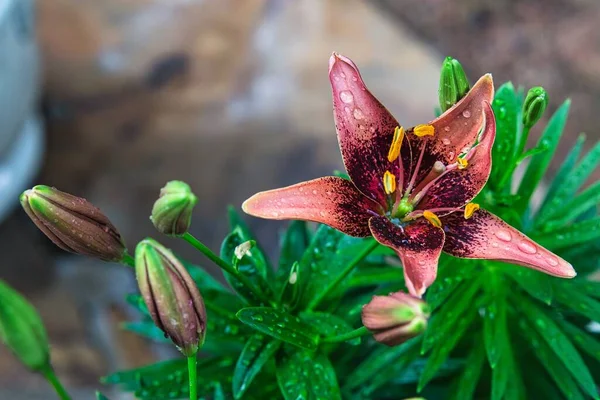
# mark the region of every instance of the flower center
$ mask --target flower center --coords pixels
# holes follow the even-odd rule
[[[393,218],[397,218],[402,219],[414,210],[414,206],[411,201],[405,198],[402,198],[398,203],[395,208],[395,209],[392,210],[391,215]]]

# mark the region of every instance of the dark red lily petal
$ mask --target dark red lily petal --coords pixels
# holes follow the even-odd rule
[[[485,116],[485,126],[479,143],[466,158],[468,163],[466,169],[455,169],[447,172],[432,184],[421,201],[418,203],[417,208],[422,210],[440,208],[448,208],[461,207],[473,199],[484,187],[489,177],[492,164],[491,154],[496,132],[496,126],[493,111],[490,104],[486,102],[483,109],[483,113]]]
[[[387,202],[382,182],[385,171],[389,171],[398,177],[399,161],[389,162],[387,157],[393,138],[394,130],[399,124],[389,112],[369,91],[366,87],[355,64],[348,58],[334,53],[330,59],[329,66],[329,76],[333,93],[334,115],[339,144],[347,172],[358,189],[367,196],[385,206]]]
[[[436,276],[439,257],[441,253],[444,241],[444,230],[435,227],[422,217],[402,228],[383,216],[379,216],[369,219],[369,226],[374,237],[378,242],[395,250],[404,266],[405,283],[411,295],[421,297],[425,291],[434,281]]]
[[[350,181],[337,177],[324,177],[282,188],[257,193],[244,202],[242,207],[245,212],[251,215],[263,218],[280,220],[293,219],[307,220],[326,224],[351,236],[363,237],[370,236],[368,221],[374,214],[381,214],[383,210],[380,205],[364,196]]]
[[[494,96],[493,80],[490,74],[486,74],[472,87],[465,97],[439,117],[428,123],[434,127],[435,132],[433,136],[425,136],[420,138],[412,134],[412,128],[407,131],[407,145],[402,154],[405,168],[410,171],[410,177],[414,174],[421,150],[424,144],[425,148],[416,179],[417,183],[427,175],[437,160],[447,165],[455,162],[460,153],[464,153],[476,143],[479,131],[484,121],[483,116],[484,102],[491,103]],[[409,142],[412,151],[408,152]]]
[[[465,219],[462,212],[456,212],[442,218],[443,226],[446,233],[446,240],[443,251],[457,257],[497,260],[521,265],[535,269],[551,275],[566,278],[573,278],[576,274],[571,264],[539,245],[499,218],[485,210],[477,210],[470,219]]]
[[[485,103],[491,104],[494,97],[494,89],[492,75],[486,74],[478,80],[465,97],[439,117],[430,123],[435,129],[434,141],[432,151],[437,155],[443,158],[437,158],[446,164],[454,163],[458,155],[466,151],[476,143],[480,129],[484,122]]]

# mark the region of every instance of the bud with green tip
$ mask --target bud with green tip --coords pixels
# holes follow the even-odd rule
[[[549,101],[549,97],[543,87],[533,87],[528,92],[523,105],[523,124],[528,129],[535,125],[545,112]]]
[[[179,236],[185,234],[190,228],[192,211],[197,202],[197,197],[193,194],[189,185],[181,181],[170,181],[161,189],[159,198],[154,204],[152,211],[151,220],[158,231],[166,235]]]
[[[187,357],[194,356],[204,341],[206,326],[206,312],[204,303],[198,288],[188,272],[180,261],[175,257],[171,251],[152,239],[145,239],[137,245],[135,257],[135,268],[139,288],[145,303],[156,326],[160,328]]]
[[[56,245],[65,251],[97,258],[106,261],[121,261],[126,253],[126,248],[121,235],[105,215],[96,207],[86,200],[44,185],[38,185],[33,188],[22,193],[20,200],[22,207],[39,229]]]
[[[33,371],[39,372],[48,368],[50,360],[47,335],[42,321],[39,315],[33,306],[16,291],[0,280],[0,339],[20,360],[26,367]]]
[[[466,95],[470,88],[470,85],[464,70],[459,62],[451,57],[446,57],[443,63],[440,76],[439,95],[439,102],[442,112],[444,112],[450,108]]]
[[[370,303],[364,306],[362,312],[362,321],[364,326],[374,333],[374,339],[379,342],[391,346],[396,346],[420,334],[426,329],[428,319],[430,315],[430,309],[429,305],[420,299],[403,292],[398,292],[385,296],[374,296]]]

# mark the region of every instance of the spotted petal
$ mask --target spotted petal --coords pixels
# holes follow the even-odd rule
[[[367,220],[375,214],[379,214],[383,212],[380,206],[360,193],[350,181],[337,177],[324,177],[278,189],[261,192],[256,194],[244,202],[242,207],[245,212],[251,215],[263,218],[280,220],[289,219],[296,219],[312,221],[326,224],[349,235],[361,237],[370,236]]]
[[[402,228],[393,223],[384,216],[370,218],[369,224],[372,234],[378,242],[395,250],[403,264],[405,281],[408,291],[414,296],[421,297],[429,286],[434,282],[437,272],[438,261],[441,253],[444,241],[444,230],[435,227],[422,218]]]
[[[355,64],[348,58],[334,53],[330,59],[329,66],[329,73],[333,94],[334,115],[339,144],[347,172],[358,189],[367,196],[377,201],[382,205],[386,205],[386,197],[383,187],[382,180],[384,173],[388,170],[398,177],[399,165],[398,161],[391,163],[387,157],[393,138],[394,130],[398,123],[385,107],[374,97],[366,87]]]
[[[470,219],[465,219],[462,213],[457,212],[442,218],[443,225],[446,232],[446,241],[444,247],[444,251],[457,257],[497,260],[521,265],[541,271],[550,275],[566,278],[573,278],[576,274],[571,264],[534,242],[523,234],[496,216],[484,210],[477,210]]]
[[[496,132],[496,126],[493,112],[490,104],[486,102],[482,112],[485,116],[485,126],[480,138],[480,142],[465,157],[468,163],[465,169],[456,168],[447,172],[431,184],[429,188],[425,187],[426,193],[418,205],[418,209],[424,210],[445,207],[461,207],[473,199],[484,187],[489,177],[492,164],[491,154]]]

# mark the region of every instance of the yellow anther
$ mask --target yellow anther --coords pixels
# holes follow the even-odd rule
[[[428,136],[433,136],[435,132],[435,130],[434,126],[426,124],[422,124],[414,127],[413,133],[417,136],[419,137]]]
[[[396,127],[394,131],[393,140],[388,153],[388,161],[393,162],[399,157],[402,143],[404,138],[404,129],[401,127]]]
[[[479,210],[480,208],[479,204],[475,203],[468,203],[465,208],[464,213],[464,218],[467,219],[471,218],[475,211]]]
[[[465,158],[459,157],[457,159],[458,169],[462,170],[463,169],[467,168],[468,164],[468,162]]]
[[[392,173],[390,171],[386,171],[383,177],[383,183],[385,192],[389,195],[390,194],[394,193],[396,190],[396,176]]]
[[[429,221],[434,227],[441,228],[442,224],[438,216],[432,212],[427,210],[423,212],[423,217]]]

